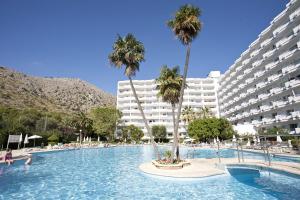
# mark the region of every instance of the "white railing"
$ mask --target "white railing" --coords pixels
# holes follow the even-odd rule
[[[295,118],[300,118],[300,111],[293,111],[295,112],[291,112],[292,117]]]
[[[294,35],[296,35],[300,30],[300,25],[298,25],[294,27],[293,30]]]
[[[298,8],[298,9],[293,12],[293,13],[289,15],[290,20],[293,21],[293,19],[300,15],[300,8]]]
[[[254,78],[248,78],[248,80],[247,78],[245,82],[248,84],[254,81]]]
[[[261,49],[258,49],[254,51],[250,54],[250,57],[254,57],[254,56],[258,55]]]
[[[285,101],[279,100],[281,101],[277,101],[273,102],[273,107],[281,107],[285,105],[286,105],[287,102]]]
[[[260,65],[263,61],[263,59],[256,61],[251,65],[254,67],[256,67]]]
[[[264,87],[267,83],[265,82],[261,82],[257,84],[256,87],[256,88],[260,88]]]
[[[288,58],[289,57],[293,55],[293,53],[298,49],[295,49],[291,51],[287,51],[279,55],[279,60],[281,61]]]
[[[294,80],[291,80],[285,83],[285,87],[287,88],[292,87],[294,87],[300,84],[300,80],[296,79],[292,79]]]
[[[269,78],[268,76],[268,81],[274,81],[278,79],[281,75],[279,74],[274,74],[275,75],[271,75]]]
[[[275,117],[276,121],[285,121],[291,118],[292,117],[288,115],[284,115],[282,114],[280,115],[276,115]]]
[[[261,43],[261,47],[263,47],[267,45],[271,42],[273,38],[272,37],[267,39]]]
[[[270,109],[273,108],[269,105],[263,105],[260,107],[261,111],[265,111]]]
[[[269,95],[270,94],[262,93],[264,94],[259,94],[258,97],[260,99],[264,99],[268,97]]]
[[[293,38],[293,35],[290,36],[282,39],[276,43],[276,47],[278,48],[285,45],[286,44]]]
[[[267,58],[271,56],[275,51],[277,49],[273,49],[263,54],[263,58]]]
[[[273,31],[273,35],[275,36],[281,32],[285,30],[289,23],[288,21],[287,23],[280,26],[276,29]]]
[[[272,63],[268,63],[265,67],[268,71],[269,70],[273,68],[277,65],[278,62],[270,62]]]
[[[272,88],[270,91],[270,93],[275,94],[279,93],[284,90],[283,89],[282,87],[274,87],[276,88]]]

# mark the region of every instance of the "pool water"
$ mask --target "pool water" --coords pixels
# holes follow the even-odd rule
[[[143,146],[139,147],[124,147],[74,150],[51,153],[41,153],[33,155],[33,164],[28,167],[24,167],[24,161],[18,161],[11,167],[0,165],[0,199],[6,200],[11,199],[206,199],[283,199],[300,199],[300,178],[295,176],[292,177],[281,174],[271,172],[251,173],[235,173],[207,178],[188,180],[184,181],[170,178],[160,178],[149,176],[139,171],[138,166],[144,162],[150,161],[154,157],[152,147],[148,146]],[[202,155],[206,154],[213,153],[208,150],[203,150]]]

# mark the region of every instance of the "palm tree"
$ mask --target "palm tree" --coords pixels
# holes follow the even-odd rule
[[[176,105],[179,101],[180,93],[182,82],[182,77],[179,73],[179,67],[177,66],[171,69],[169,68],[165,65],[161,69],[160,75],[156,80],[158,92],[158,96],[161,97],[164,102],[166,102],[170,103],[172,108],[173,124],[174,129],[175,131],[175,107]],[[173,137],[174,137],[173,142],[178,141],[178,136],[174,131]],[[180,150],[176,151],[176,157],[178,161],[179,159],[179,151]],[[174,156],[174,151],[172,151],[172,156],[171,158],[173,162]]]
[[[204,106],[202,107],[201,108],[199,113],[200,117],[201,118],[208,118],[213,116],[213,114],[209,107]]]
[[[175,129],[174,134],[178,135],[179,122],[180,118],[184,92],[184,86],[186,85],[186,81],[188,69],[190,53],[191,45],[192,41],[196,38],[201,29],[201,23],[199,19],[201,12],[199,8],[198,8],[188,4],[181,7],[180,8],[176,13],[174,19],[168,21],[168,25],[172,30],[176,36],[182,43],[187,48],[186,55],[184,70],[182,85],[180,92],[180,96],[178,106],[177,116],[175,125]],[[173,148],[173,152],[175,149],[178,145],[177,141],[174,141]]]
[[[196,119],[197,119],[197,114],[193,109],[191,106],[185,106],[182,112],[181,116],[184,123],[188,125],[191,122]]]
[[[113,46],[113,51],[108,57],[111,64],[117,68],[122,68],[120,67],[125,66],[125,74],[128,78],[130,82],[130,86],[138,106],[138,108],[141,114],[147,130],[149,136],[156,152],[158,159],[160,159],[160,157],[157,146],[154,140],[149,126],[136,92],[135,88],[133,84],[132,77],[135,76],[137,71],[139,71],[140,63],[144,61],[144,57],[145,51],[143,44],[139,41],[131,34],[128,34],[124,37],[118,36]]]

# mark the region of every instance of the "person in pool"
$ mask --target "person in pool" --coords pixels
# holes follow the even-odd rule
[[[28,158],[25,163],[25,165],[31,165],[32,163],[32,155],[30,154],[29,153]]]
[[[12,150],[11,149],[7,149],[6,152],[5,156],[4,157],[5,164],[6,162],[8,165],[13,164],[14,161],[12,157]]]

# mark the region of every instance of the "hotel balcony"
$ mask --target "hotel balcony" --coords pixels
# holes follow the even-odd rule
[[[300,80],[298,79],[294,79],[292,80],[291,80],[285,83],[285,86],[286,88],[293,87],[300,85]]]
[[[283,53],[279,55],[279,60],[281,61],[288,58],[294,54],[295,51],[296,53],[297,49],[293,49],[295,50],[290,50]]]
[[[260,63],[262,63],[264,59],[259,60],[255,61],[252,65],[253,67],[257,67],[258,66],[262,64]]]
[[[295,71],[300,68],[300,63],[296,65],[290,65],[282,69],[282,71],[285,75],[285,73],[290,73],[294,71]]]
[[[293,35],[290,36],[282,39],[276,43],[276,47],[278,48],[285,45],[286,44],[293,38]]]
[[[254,57],[259,54],[259,53],[261,50],[262,49],[258,49],[254,51],[250,54],[250,57]]]
[[[271,94],[277,94],[283,91],[285,89],[282,87],[274,87],[276,88],[272,88],[270,91]]]
[[[268,81],[271,82],[276,80],[282,75],[278,74],[274,74],[268,77]]]
[[[265,70],[261,70],[261,71],[256,72],[254,75],[255,78],[261,77],[265,72]]]
[[[250,58],[247,59],[242,62],[242,65],[245,65],[249,63],[250,62]]]
[[[265,99],[269,97],[269,94],[265,93],[261,94],[259,94],[258,97],[260,100]]]
[[[269,124],[274,122],[275,120],[275,118],[268,118],[266,117],[262,119],[262,122],[265,124]]]
[[[281,107],[287,104],[287,101],[279,100],[280,101],[276,101],[272,102],[273,108]]]
[[[256,87],[257,89],[262,88],[268,83],[264,82],[261,82],[257,84],[256,83]]]
[[[250,109],[250,114],[254,114],[252,115],[257,114],[260,112],[260,111],[261,110],[254,108],[256,109]]]
[[[286,13],[287,9],[283,10],[282,12],[276,16],[272,22],[273,23],[274,23],[280,20]]]
[[[265,45],[266,46],[272,41],[273,37],[272,37],[270,38],[269,38],[262,42],[260,46],[261,46],[262,49]]]
[[[293,30],[294,35],[296,35],[300,30],[300,25],[298,25],[294,27]]]
[[[244,73],[245,75],[250,73],[251,72],[253,68],[247,68],[249,69],[245,69]]]
[[[258,120],[253,120],[252,123],[254,126],[257,126],[261,124],[263,122]]]
[[[243,84],[239,84],[238,87],[240,89],[244,88],[246,85],[247,84],[241,83]]]
[[[284,31],[287,27],[289,23],[289,22],[286,23],[280,26],[273,31],[273,36],[275,37],[280,33]]]
[[[258,100],[254,98],[250,99],[249,99],[248,103],[249,101],[249,104],[253,104],[257,102]]]
[[[247,94],[250,94],[255,92],[256,88],[251,88],[247,89]]]
[[[261,111],[267,111],[271,109],[273,107],[269,105],[262,105],[260,108]]]
[[[263,57],[264,59],[269,57],[273,55],[273,54],[276,50],[277,49],[273,49],[269,51],[267,51],[267,52],[263,54]]]
[[[300,8],[297,9],[292,13],[289,15],[290,21],[292,21],[298,16],[300,16]]]
[[[269,64],[265,65],[265,69],[268,70],[273,69],[271,68],[277,67],[275,66],[279,63],[277,62],[270,62],[272,63],[267,63]]]
[[[288,99],[290,103],[295,102],[300,102],[300,94],[295,94],[295,96],[292,96],[288,97]]]
[[[246,102],[244,102],[240,105],[243,107],[247,107],[249,104]]]
[[[281,122],[282,121],[287,121],[288,120],[293,116],[289,115],[285,115],[281,114],[283,115],[277,115],[275,116],[275,120]]]
[[[252,83],[254,80],[254,78],[248,78],[248,80],[247,78],[245,82],[248,84]]]
[[[291,112],[292,117],[295,118],[300,118],[300,111],[293,111],[295,112]]]

